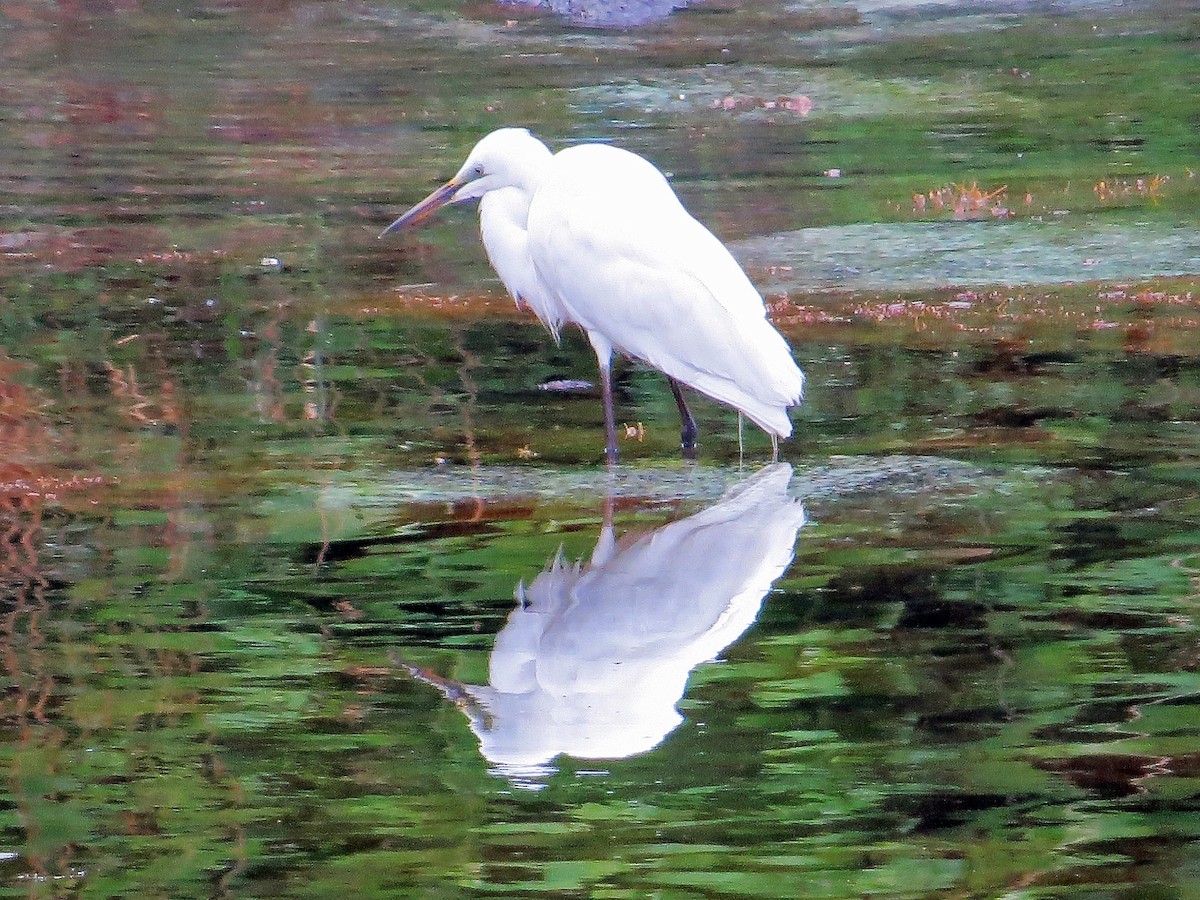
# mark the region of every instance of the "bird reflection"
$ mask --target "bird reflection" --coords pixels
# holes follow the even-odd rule
[[[502,775],[534,788],[538,778],[553,772],[551,761],[561,754],[583,759],[619,759],[653,749],[683,720],[676,708],[692,668],[715,657],[741,636],[757,618],[766,594],[792,561],[797,533],[806,520],[803,504],[785,493],[793,471],[788,464],[774,464],[731,488],[717,503],[687,518],[618,542],[607,519],[590,560],[570,564],[559,553],[529,585],[516,588],[517,604],[491,650],[488,685],[454,684],[409,667],[414,674],[437,687],[467,714],[484,756]]]

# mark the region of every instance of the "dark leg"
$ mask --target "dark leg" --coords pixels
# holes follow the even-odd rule
[[[683,395],[681,385],[675,379],[668,377],[668,381],[679,411],[681,420],[681,448],[685,457],[694,457],[696,449],[697,426]]]
[[[613,394],[610,367],[601,365],[600,369],[602,392],[602,400],[604,408],[606,439],[606,455],[609,465],[616,463],[618,457]]]
[[[587,330],[588,338],[596,353],[600,372],[605,421],[606,439],[606,458],[610,466],[615,464],[618,457],[613,392],[611,376],[611,366],[613,347],[605,337],[597,332]]]

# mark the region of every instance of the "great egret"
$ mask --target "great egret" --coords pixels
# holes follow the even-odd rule
[[[767,320],[764,301],[723,244],[685,210],[661,172],[640,156],[606,144],[580,144],[550,155],[547,146],[524,129],[504,127],[480,139],[454,177],[392,223],[380,236],[419,222],[447,203],[481,199],[481,235],[490,260],[509,292],[532,309],[553,335],[568,321],[583,328],[598,358],[605,417],[607,458],[612,462],[617,454],[611,375],[613,350],[647,363],[667,374],[683,420],[683,447],[694,446],[695,425],[679,388],[680,382],[738,410],[769,434],[777,458],[777,440],[792,434],[787,410],[802,399],[804,378],[785,340]]]
[[[570,315],[550,289],[541,282],[529,251],[527,224],[532,192],[518,185],[490,190],[480,198],[480,232],[488,258],[504,285],[519,307],[531,309],[558,344],[562,326],[570,321]],[[522,150],[528,161],[547,167],[553,155],[546,145],[523,129],[501,129],[482,139],[480,146],[509,141],[508,132],[516,132],[529,138]],[[697,426],[678,382],[668,375],[668,381],[681,417],[681,447],[686,454],[695,453]],[[384,230],[381,237],[405,225],[420,222],[444,202],[439,190]],[[449,202],[465,200],[472,196],[451,194]]]

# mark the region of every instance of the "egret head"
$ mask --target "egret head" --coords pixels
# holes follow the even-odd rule
[[[490,191],[513,187],[525,189],[532,192],[542,171],[552,155],[548,147],[524,128],[502,128],[488,134],[477,143],[456,175],[400,217],[381,233],[380,237],[409,225],[419,223],[446,204],[481,198]]]

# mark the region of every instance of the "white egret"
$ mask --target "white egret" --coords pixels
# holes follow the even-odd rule
[[[681,413],[684,449],[694,446],[696,427],[679,388],[680,382],[738,410],[769,434],[777,455],[777,439],[790,436],[792,427],[787,410],[802,399],[804,378],[784,338],[768,323],[762,298],[722,243],[686,211],[660,171],[640,156],[605,144],[580,144],[553,154],[525,129],[504,128],[482,138],[454,177],[392,223],[380,236],[423,220],[446,203],[481,199],[481,234],[490,260],[512,296],[532,309],[553,335],[568,321],[583,328],[598,358],[605,415],[607,457],[612,461],[617,454],[610,367],[614,350],[655,367],[667,375]]]

